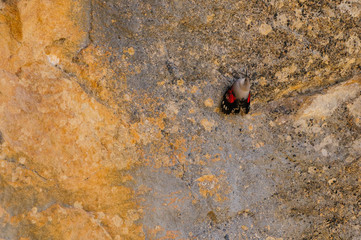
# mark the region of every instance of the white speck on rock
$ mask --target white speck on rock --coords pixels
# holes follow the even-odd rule
[[[60,60],[57,56],[53,55],[47,55],[48,61],[54,66],[59,64]]]

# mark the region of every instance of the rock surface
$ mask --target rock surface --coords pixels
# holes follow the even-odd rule
[[[361,110],[361,4],[357,1],[201,1],[177,1],[7,0],[0,3],[0,239],[269,239],[359,239],[361,235],[360,222]],[[221,114],[219,108],[222,95],[233,80],[234,71],[248,74],[252,81],[252,103],[250,112],[247,116]]]

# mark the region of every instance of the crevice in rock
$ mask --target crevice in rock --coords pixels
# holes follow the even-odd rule
[[[40,174],[39,174],[37,170],[31,169],[25,165],[20,163],[17,163],[15,159],[14,158],[6,157],[5,158],[1,160],[5,161],[6,161],[6,162],[15,164],[16,166],[21,168],[24,169],[25,169],[32,172],[36,175],[41,179],[43,180],[41,181],[48,181],[48,179],[44,177]]]

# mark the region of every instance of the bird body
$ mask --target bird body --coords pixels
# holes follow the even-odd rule
[[[240,78],[235,81],[231,87],[229,87],[223,97],[221,104],[221,108],[223,113],[227,114],[234,113],[239,113],[242,109],[245,114],[249,113],[250,105],[250,82],[248,78]]]

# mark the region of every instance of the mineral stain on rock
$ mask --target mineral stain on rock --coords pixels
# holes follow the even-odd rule
[[[359,239],[361,235],[359,213],[360,132],[361,67],[360,52],[360,5],[354,1],[196,1],[90,1],[86,0],[62,1],[29,0],[25,1],[0,1],[0,238],[9,239],[110,239]],[[240,71],[246,69],[252,73],[252,111],[244,116],[220,114],[217,104],[223,93],[219,91],[233,79],[230,69]]]

